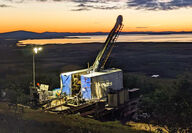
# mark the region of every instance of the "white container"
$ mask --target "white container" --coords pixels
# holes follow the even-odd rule
[[[122,87],[123,89],[123,77],[122,70],[120,69],[109,69],[99,72],[92,72],[88,74],[82,75],[85,78],[90,78],[91,84],[91,99],[99,99],[106,98],[109,90],[109,88],[113,88],[113,90],[121,90]],[[82,88],[83,90],[83,87]]]

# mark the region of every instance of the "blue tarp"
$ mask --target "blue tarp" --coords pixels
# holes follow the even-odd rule
[[[64,93],[65,91],[66,95],[71,95],[71,75],[61,75],[62,85],[62,93]]]
[[[82,97],[86,100],[90,100],[91,98],[91,78],[86,77],[82,76],[81,77],[81,89]]]

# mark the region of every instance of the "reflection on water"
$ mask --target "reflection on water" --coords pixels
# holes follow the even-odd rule
[[[192,34],[181,34],[159,35],[155,35],[139,34],[141,35],[136,34],[133,34],[129,35],[120,35],[117,41],[120,42],[192,42]],[[97,36],[85,36],[74,38],[55,39],[34,39],[22,40],[18,42],[18,45],[23,45],[34,44],[38,45],[53,44],[59,44],[76,43],[84,43],[101,42],[105,42],[107,35],[101,35]]]
[[[75,43],[84,43],[99,42],[104,42],[106,37],[108,37],[103,35],[101,36],[76,36],[72,38],[72,37],[61,39],[32,39],[22,40],[17,43],[17,45],[21,46],[22,45],[34,44],[38,45],[53,44],[60,44]]]

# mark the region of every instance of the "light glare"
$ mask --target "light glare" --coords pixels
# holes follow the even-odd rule
[[[35,54],[39,53],[37,52],[40,51],[42,50],[42,47],[40,47],[38,48],[36,47],[33,49]]]
[[[34,48],[34,51],[37,55],[38,49],[37,48]]]
[[[38,50],[41,51],[42,49],[42,47],[39,47]]]

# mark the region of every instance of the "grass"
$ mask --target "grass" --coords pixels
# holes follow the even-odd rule
[[[107,66],[111,68],[112,67],[123,69],[124,73],[137,73],[150,76],[154,74],[159,74],[161,78],[176,78],[178,74],[182,74],[185,72],[192,72],[191,66],[192,62],[192,57],[191,53],[192,47],[191,43],[152,43],[149,42],[145,43],[117,43],[118,47],[114,48]],[[18,132],[27,133],[42,133],[46,132],[50,133],[63,132],[111,132],[119,132],[117,133],[126,132],[137,132],[141,133],[143,131],[136,131],[129,127],[121,125],[118,121],[112,122],[101,122],[94,120],[81,117],[77,115],[68,116],[62,115],[57,115],[43,112],[39,110],[35,110],[25,109],[25,113],[21,114],[21,116],[15,115],[14,111],[7,110],[8,108],[6,104],[2,103],[0,105],[0,133]],[[43,74],[55,80],[54,82],[46,81],[41,81],[44,83],[48,83],[54,87],[51,88],[59,87],[59,74],[63,72],[86,68],[88,62],[92,64],[102,45],[97,43],[92,44],[64,45],[50,45],[44,46],[44,50],[40,54],[36,55],[36,63],[37,81],[44,79]],[[0,39],[0,78],[1,88],[6,88],[10,81],[21,82],[22,84],[26,83],[26,79],[31,80],[32,70],[32,58],[31,47],[15,47],[16,40],[4,40]],[[51,75],[58,75],[57,79]]]
[[[138,123],[130,121],[131,122],[127,122],[127,125],[131,125],[133,129],[138,130],[143,130],[151,132],[156,132],[158,128],[159,129],[162,129],[163,133],[168,133],[164,128],[157,126],[155,126],[151,124],[142,123]]]
[[[40,111],[42,110],[34,110],[27,108],[24,109],[24,113],[15,113],[13,109],[8,109],[8,107],[7,103],[0,103],[0,119],[1,117],[0,125],[0,129],[3,129],[3,132],[0,133],[12,133],[10,132],[19,133],[58,133],[62,132],[63,133],[67,132],[74,133],[125,133],[143,133],[147,131],[145,131],[132,129],[131,127],[122,125],[119,121],[102,122],[92,119],[88,118],[84,118],[78,115],[59,115],[51,113]]]

